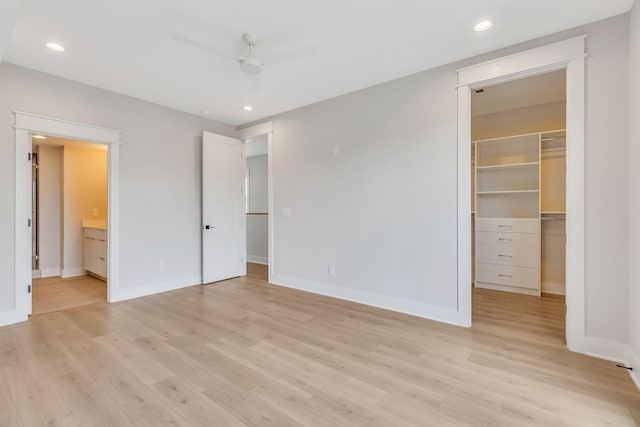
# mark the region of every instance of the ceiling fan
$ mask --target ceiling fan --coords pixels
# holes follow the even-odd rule
[[[260,40],[258,35],[254,33],[243,33],[242,38],[248,49],[245,54],[234,54],[200,42],[188,38],[177,34],[173,34],[173,39],[181,43],[216,54],[220,55],[233,60],[239,64],[240,70],[249,75],[256,76],[262,73],[264,66],[263,61],[256,56],[254,49]],[[278,53],[265,58],[265,62],[270,65],[274,65],[277,63],[297,59],[316,54],[319,50],[314,46],[308,46]]]

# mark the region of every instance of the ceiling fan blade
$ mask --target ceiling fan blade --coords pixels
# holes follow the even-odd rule
[[[177,41],[184,44],[203,50],[216,54],[230,58],[236,61],[242,60],[243,58],[239,56],[216,48],[190,39],[177,34],[173,34],[172,38]]]
[[[263,63],[267,65],[276,65],[317,55],[319,53],[319,49],[315,46],[306,46],[285,51],[266,56],[263,59]]]

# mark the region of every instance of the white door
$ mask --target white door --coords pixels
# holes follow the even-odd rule
[[[244,179],[245,163],[243,152],[243,145],[240,140],[203,131],[202,158],[202,248],[203,255],[202,266],[203,284],[246,275],[246,245]]]

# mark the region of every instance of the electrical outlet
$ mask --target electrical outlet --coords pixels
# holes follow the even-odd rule
[[[338,156],[340,153],[340,147],[339,145],[335,145],[334,147],[333,145],[332,152],[333,156]]]
[[[165,262],[159,262],[158,267],[159,271],[165,271],[166,267],[166,266]]]
[[[92,211],[92,216],[95,217],[99,216],[99,209],[97,208],[93,208]]]
[[[330,276],[335,276],[335,266],[333,265],[329,265],[328,268],[328,272]]]
[[[291,209],[289,208],[282,208],[282,215],[285,216],[290,216],[291,214]]]

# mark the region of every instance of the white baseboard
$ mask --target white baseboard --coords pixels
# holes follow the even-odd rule
[[[513,286],[490,283],[476,281],[474,285],[476,288],[494,290],[498,291],[515,293],[532,296],[540,296],[540,291],[536,289],[532,289]]]
[[[629,344],[628,351],[628,359],[627,366],[632,367],[634,370],[629,372],[633,381],[640,391],[640,355],[634,351],[634,350]]]
[[[32,270],[32,279],[37,279],[42,277],[42,274],[41,270]]]
[[[73,268],[62,268],[60,276],[63,278],[67,278],[83,276],[87,274],[84,268],[80,267],[75,267]]]
[[[268,265],[269,263],[268,257],[264,257],[251,255],[247,255],[247,262],[265,265]]]
[[[561,283],[553,282],[542,282],[541,284],[542,288],[542,292],[545,293],[561,295],[565,295],[565,284]]]
[[[29,318],[27,316],[21,313],[18,313],[15,309],[10,311],[0,311],[0,327],[9,325],[25,321]]]
[[[354,302],[433,320],[455,325],[460,326],[464,325],[461,314],[457,310],[441,307],[418,303],[413,301],[372,293],[360,290],[351,289],[333,285],[309,281],[293,277],[278,275],[272,275],[270,279],[271,284],[295,289]]]
[[[50,268],[48,269],[42,269],[41,272],[41,277],[44,278],[52,277],[61,276],[61,273],[60,268]]]
[[[193,277],[175,280],[144,286],[126,289],[112,290],[112,297],[111,302],[123,301],[136,298],[165,292],[202,284],[202,280],[201,276],[195,276]]]
[[[593,337],[584,337],[584,353],[590,356],[618,363],[626,364],[628,356],[628,348],[627,344],[609,341]]]

